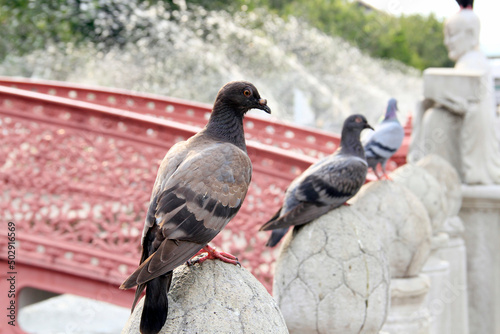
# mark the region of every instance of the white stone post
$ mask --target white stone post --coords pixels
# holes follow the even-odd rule
[[[448,279],[442,282],[443,286],[434,297],[435,301],[429,300],[429,310],[431,315],[440,308],[442,303],[447,306],[444,315],[447,326],[439,328],[432,327],[432,331],[440,333],[469,334],[468,311],[467,284],[466,250],[464,241],[462,237],[464,230],[463,224],[458,215],[462,202],[461,182],[458,174],[448,161],[437,155],[431,154],[420,160],[417,164],[435,177],[443,187],[447,202],[448,211],[446,220],[439,230],[449,235],[444,237],[441,243],[434,243],[434,251],[428,264],[436,268],[447,266],[441,260],[448,262],[449,274]]]
[[[333,210],[287,235],[282,247],[276,266],[273,288],[273,294],[281,310],[291,334],[348,333],[378,333],[386,319],[389,302],[389,266],[378,231],[373,222],[367,219],[352,206],[344,206]]]
[[[480,51],[479,44],[480,21],[477,15],[471,9],[462,9],[448,19],[445,25],[445,44],[448,49],[449,58],[456,62],[454,68],[427,69],[424,73],[424,98],[416,112],[409,156],[410,161],[416,161],[427,154],[434,153],[446,159],[457,171],[463,184],[463,204],[459,214],[465,226],[464,237],[467,254],[467,271],[469,328],[470,334],[500,334],[499,262],[500,218],[500,147],[495,130],[496,117],[494,101],[494,87],[490,68],[486,56]],[[455,258],[455,264],[461,266],[459,259]],[[461,315],[454,315],[453,320],[460,319]],[[458,303],[462,303],[464,299],[458,297]],[[459,312],[458,306],[455,311]]]
[[[432,227],[432,249],[431,254],[421,271],[428,276],[430,282],[430,286],[426,301],[430,319],[429,331],[433,334],[437,334],[450,333],[451,319],[451,304],[443,301],[443,297],[440,293],[443,291],[445,282],[449,282],[450,268],[449,263],[438,257],[437,253],[440,248],[445,247],[448,241],[448,235],[442,231],[443,225],[447,218],[449,205],[445,185],[441,182],[431,173],[422,166],[407,164],[394,171],[391,175],[395,183],[403,185],[415,195],[423,204],[430,219]],[[446,168],[441,168],[442,173],[446,172]]]
[[[462,237],[463,233],[463,224],[459,217],[456,216],[452,218],[449,218],[444,227],[449,236],[448,242],[442,247],[437,250],[435,256],[449,263],[449,280],[444,282],[443,290],[440,292],[441,298],[444,302],[449,304],[450,318],[450,328],[444,333],[461,334],[469,334],[469,328],[467,281],[467,260],[465,243]]]
[[[433,236],[432,248],[432,252],[423,269],[422,268],[422,273],[428,275],[430,282],[430,287],[426,302],[430,318],[430,333],[435,334],[440,334],[451,333],[451,311],[450,307],[451,301],[446,298],[443,294],[446,288],[445,285],[450,283],[450,266],[449,262],[444,260],[437,255],[437,252],[444,247],[445,247],[449,240],[447,233],[440,233]]]
[[[228,333],[235,334],[258,333],[268,333],[272,328],[272,333],[288,334],[285,321],[275,301],[260,282],[247,269],[217,260],[213,260],[191,266],[183,265],[175,268],[171,288],[168,294],[168,313],[166,323],[158,334],[189,333]],[[123,329],[122,334],[138,334],[143,307],[144,297],[138,303]]]
[[[426,298],[428,294],[430,286],[430,279],[425,275],[421,274],[417,276],[409,278],[396,278],[391,280],[391,304],[388,318],[382,330],[386,333],[397,334],[401,333],[408,334],[426,334],[430,332],[429,316],[426,304]]]
[[[430,281],[427,276],[421,274],[422,268],[430,253],[432,229],[430,220],[426,208],[418,198],[404,186],[392,181],[378,181],[365,185],[353,200],[355,208],[372,220],[382,238],[389,260],[391,272],[391,284],[390,288],[391,304],[387,319],[382,329],[385,333],[394,334],[404,333],[413,334],[428,334],[430,330],[426,298],[429,291]]]
[[[463,201],[460,215],[465,227],[464,237],[467,251],[469,314],[471,333],[492,334],[500,333],[500,254],[500,186],[495,185],[483,186],[476,186],[462,185]]]

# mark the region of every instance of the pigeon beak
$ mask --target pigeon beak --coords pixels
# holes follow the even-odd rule
[[[271,114],[271,110],[267,105],[267,100],[262,98],[258,101],[259,106],[256,108],[258,108],[265,111],[266,113]]]
[[[373,130],[374,130],[372,126],[371,126],[367,123],[366,123],[363,128],[364,129],[368,129],[366,128]]]

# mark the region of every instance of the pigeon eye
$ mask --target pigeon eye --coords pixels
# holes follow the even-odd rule
[[[246,89],[245,91],[244,89],[244,94],[246,97],[250,97],[252,94],[250,90]]]
[[[359,117],[356,117],[355,120],[356,123],[361,123],[362,121],[363,120]]]

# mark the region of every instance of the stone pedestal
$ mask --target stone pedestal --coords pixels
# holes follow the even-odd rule
[[[431,247],[432,228],[426,209],[419,199],[407,188],[392,181],[385,180],[383,181],[371,182],[363,186],[356,196],[351,201],[353,206],[366,217],[369,217],[375,231],[381,238],[389,261],[391,278],[415,277],[420,273],[430,253]]]
[[[427,334],[430,332],[429,321],[429,315],[426,303],[426,299],[430,285],[430,280],[426,275],[420,274],[419,276],[408,278],[392,278],[390,287],[391,293],[391,304],[389,314],[381,331],[392,334],[398,334],[402,333],[409,334]]]
[[[344,207],[335,209],[289,234],[284,241],[276,266],[273,289],[273,293],[284,317],[290,334],[348,333],[378,333],[386,318],[389,304],[389,266],[380,236],[374,224],[357,211],[354,206]]]
[[[442,300],[449,304],[450,317],[451,321],[448,333],[459,334],[469,334],[468,308],[466,250],[464,241],[462,237],[463,231],[463,225],[459,217],[457,216],[448,219],[445,225],[445,229],[449,236],[449,239],[446,245],[436,250],[435,256],[449,263],[449,272],[450,270],[449,280],[444,282],[442,294]]]
[[[427,297],[427,306],[430,318],[430,333],[435,334],[451,333],[450,328],[451,318],[450,303],[454,300],[445,296],[446,289],[450,279],[450,266],[448,262],[443,260],[436,255],[437,251],[447,245],[449,239],[447,233],[440,233],[432,237],[432,251],[430,256],[421,272],[430,278],[430,286],[429,293]]]
[[[451,320],[447,331],[441,333],[465,334],[469,334],[468,313],[467,284],[466,249],[463,238],[464,228],[462,221],[458,216],[462,201],[462,192],[460,179],[455,169],[446,160],[439,156],[435,155],[429,155],[418,161],[417,165],[421,166],[435,177],[444,189],[448,204],[447,218],[439,231],[432,231],[435,233],[440,231],[445,232],[448,236],[447,242],[434,250],[433,257],[433,263],[437,259],[443,260],[449,264],[449,280],[445,281],[441,291],[437,298],[446,303],[447,309],[450,313],[446,318]],[[433,310],[431,306],[429,309],[432,315]]]
[[[467,274],[469,307],[469,327],[471,333],[491,334],[500,332],[500,289],[499,285],[500,279],[499,259],[500,249],[500,186],[472,186],[462,185],[463,201],[459,215],[464,224],[465,230],[464,236],[467,252]]]
[[[437,251],[448,244],[449,239],[447,233],[439,233],[433,236],[432,241],[432,248],[431,255],[425,264],[422,273],[428,276],[431,284],[427,298],[427,308],[429,312],[430,322],[430,333],[437,334],[450,333],[451,313],[450,303],[454,300],[446,295],[450,279],[450,264],[437,256]]]
[[[190,266],[182,265],[175,269],[171,287],[168,296],[168,304],[169,308],[166,323],[158,334],[187,333],[229,333],[233,334],[260,333],[277,333],[284,334],[288,333],[284,319],[275,301],[260,282],[247,270],[218,260],[217,260],[211,260],[199,265]],[[144,297],[138,303],[121,333],[126,334],[138,334],[143,307]]]
[[[412,164],[405,164],[392,172],[391,177],[395,183],[402,185],[412,192],[421,202],[423,204],[430,219],[433,235],[440,231],[445,221],[448,211],[448,201],[445,190],[441,182],[428,171],[424,168],[420,166]]]

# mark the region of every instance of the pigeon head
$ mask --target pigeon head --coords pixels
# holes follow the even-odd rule
[[[393,119],[396,118],[396,113],[398,110],[397,104],[397,100],[393,98],[391,98],[388,102],[388,103],[385,116],[385,120],[389,119]]]
[[[228,83],[222,87],[219,91],[214,104],[214,111],[220,108],[225,109],[229,108],[235,112],[240,116],[242,116],[251,109],[261,109],[268,113],[271,113],[271,109],[267,105],[267,100],[260,97],[260,95],[256,87],[249,82],[243,81],[234,81]]]
[[[243,117],[247,111],[254,108],[263,110],[269,114],[271,111],[266,100],[262,98],[254,85],[248,82],[242,81],[236,81],[225,84],[219,91],[215,101],[212,113],[203,133],[209,136],[214,140],[219,140],[229,142],[237,146],[246,151],[246,146],[243,125]]]
[[[373,129],[368,123],[365,117],[359,114],[355,114],[348,117],[344,122],[342,130],[339,151],[340,154],[345,154],[354,155],[360,157],[364,159],[364,152],[363,147],[360,140],[360,134],[362,130],[368,128]]]
[[[347,131],[350,133],[355,133],[359,134],[362,130],[367,128],[372,129],[373,129],[368,123],[367,119],[363,115],[359,114],[348,116],[344,122],[342,130],[342,136],[344,136],[344,132]]]

